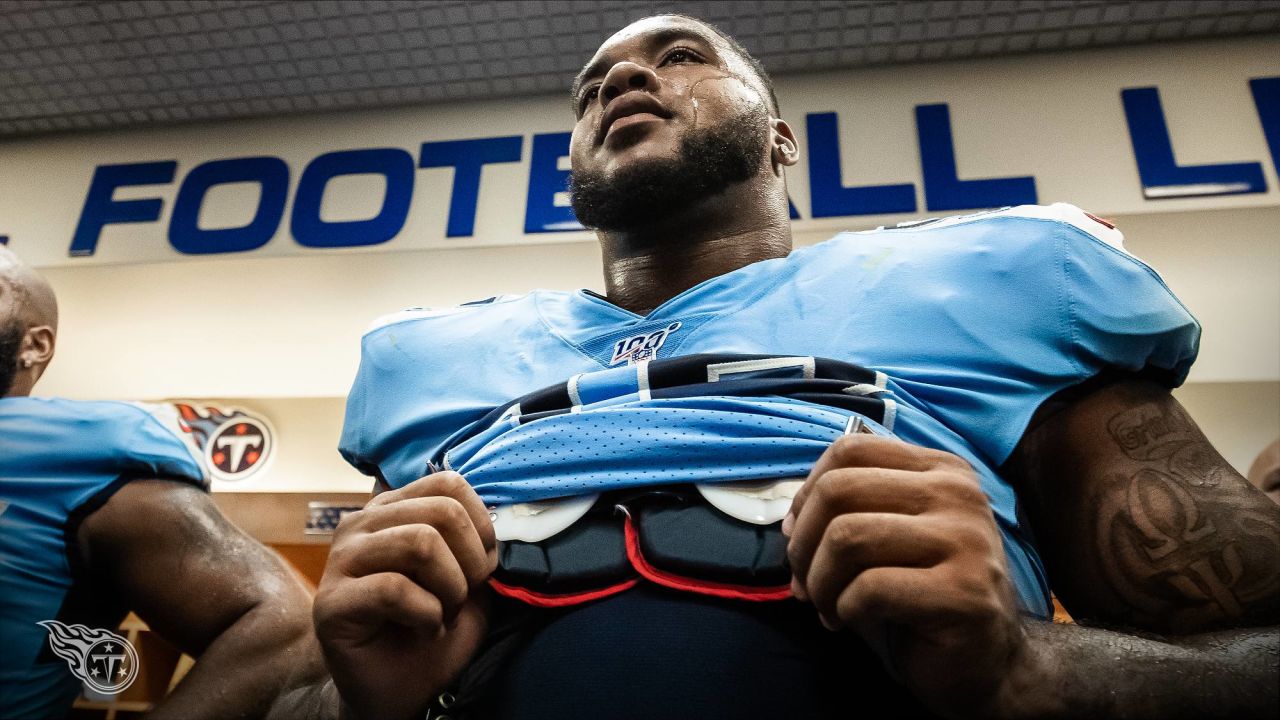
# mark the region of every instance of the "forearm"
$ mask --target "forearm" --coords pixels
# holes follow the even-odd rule
[[[1232,630],[1168,639],[1154,639],[1084,626],[1028,621],[1024,625],[1028,638],[1025,671],[1012,678],[1001,700],[1001,713],[1007,717],[1204,718],[1273,718],[1280,714],[1280,691],[1275,680],[1280,673],[1280,630],[1274,627]]]
[[[300,717],[287,709],[313,700],[328,677],[309,623],[299,623],[297,613],[267,604],[251,610],[224,631],[199,656],[192,670],[149,717],[155,719]]]
[[[345,709],[341,698],[331,678],[326,675],[313,682],[302,686],[293,688],[280,696],[268,715],[268,720],[350,720],[354,716]]]

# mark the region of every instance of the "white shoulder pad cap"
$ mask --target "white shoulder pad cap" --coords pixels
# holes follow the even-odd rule
[[[1077,206],[1062,202],[1049,205],[1025,205],[1013,207],[999,213],[1013,216],[1053,220],[1069,224],[1110,246],[1129,254],[1123,243],[1123,234],[1110,222],[1086,212]]]
[[[868,232],[880,232],[886,230],[914,230],[929,231],[941,228],[1004,217],[1018,217],[1050,220],[1071,225],[1109,246],[1129,254],[1123,243],[1123,235],[1113,224],[1068,203],[1055,203],[1051,205],[1024,205],[963,215],[938,218],[928,218],[900,223],[893,228],[880,227]]]
[[[365,330],[366,334],[390,325],[426,318],[444,316],[462,313],[480,307],[505,302],[522,296],[516,295],[499,295],[484,301],[455,306],[435,308],[411,308],[381,316],[375,319]]]

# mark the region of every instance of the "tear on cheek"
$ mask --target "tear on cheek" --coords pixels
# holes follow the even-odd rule
[[[690,85],[686,93],[689,98],[694,115],[694,126],[698,126],[700,104],[700,100],[712,102],[713,107],[718,101],[721,105],[734,106],[741,111],[763,101],[758,92],[736,77],[726,74],[721,76],[704,78]]]

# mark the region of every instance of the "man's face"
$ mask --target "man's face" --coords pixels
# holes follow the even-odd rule
[[[755,175],[769,155],[769,107],[748,65],[706,26],[683,18],[657,16],[634,23],[605,41],[579,77],[574,98],[577,117],[570,150],[573,172],[572,194],[575,213],[585,225],[609,230],[622,229],[645,220],[650,213],[679,210]]]

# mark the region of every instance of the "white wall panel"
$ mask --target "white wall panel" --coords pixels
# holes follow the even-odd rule
[[[0,234],[9,234],[11,247],[38,266],[71,266],[168,260],[198,263],[169,246],[168,227],[181,180],[197,165],[213,160],[265,155],[282,159],[290,168],[288,205],[272,240],[240,256],[322,255],[592,240],[586,232],[525,234],[532,134],[568,131],[573,123],[566,98],[560,95],[520,100],[302,116],[8,141],[0,146]],[[827,233],[936,214],[926,210],[914,112],[917,105],[948,103],[960,179],[1033,175],[1041,203],[1068,201],[1101,215],[1147,214],[1223,208],[1274,207],[1280,204],[1280,185],[1248,83],[1249,79],[1280,76],[1280,38],[1256,38],[869,69],[780,78],[777,84],[783,110],[807,153],[806,114],[838,112],[840,146],[819,149],[841,154],[845,185],[913,183],[918,212],[849,217],[811,218],[807,159],[787,174],[791,193],[803,217],[796,224],[797,231]],[[365,248],[317,250],[300,246],[291,234],[290,215],[299,177],[312,159],[331,151],[367,148],[400,148],[416,159],[422,142],[509,136],[524,136],[522,161],[485,165],[480,185],[476,225],[472,237],[444,236],[454,172],[447,168],[417,169],[408,218],[396,237]],[[1221,196],[1149,200],[1144,198],[1120,96],[1122,88],[1158,87],[1177,160],[1182,164],[1260,162],[1267,191]],[[157,222],[106,225],[93,256],[70,257],[69,248],[95,168],[104,164],[177,161],[177,176],[168,184],[120,188],[116,200],[158,198],[165,204]],[[258,193],[220,188],[200,216],[203,228],[238,227],[252,214],[242,206]],[[342,196],[341,186],[357,187],[357,179],[342,179],[326,192],[322,216],[351,218],[370,205],[365,197]]]
[[[82,398],[206,398],[261,410],[281,433],[278,460],[266,473],[230,489],[250,491],[364,491],[369,483],[344,465],[334,452],[343,399],[356,369],[360,336],[372,318],[410,306],[439,306],[537,288],[601,288],[598,250],[587,233],[523,235],[530,133],[568,130],[567,103],[559,96],[525,101],[243,121],[227,124],[12,141],[0,145],[0,229],[15,250],[40,265],[58,292],[63,313],[58,355],[38,390],[43,394]],[[1260,447],[1280,433],[1280,188],[1245,80],[1280,74],[1280,40],[1254,39],[874,69],[780,80],[783,107],[804,140],[804,112],[839,111],[845,185],[899,182],[921,183],[912,109],[919,103],[949,102],[961,178],[1035,174],[1041,202],[1069,201],[1117,220],[1132,252],[1151,263],[1205,326],[1201,356],[1181,396],[1238,468],[1244,469]],[[392,146],[415,153],[422,140],[525,134],[524,161],[484,168],[475,236],[449,239],[443,236],[452,177],[447,169],[418,170],[410,221],[398,237],[369,251],[301,249],[288,235],[288,215],[276,237],[262,250],[224,256],[181,256],[168,245],[165,228],[177,185],[121,191],[117,198],[161,196],[167,204],[159,223],[109,226],[94,257],[69,259],[66,250],[95,165],[179,158],[179,178],[195,164],[215,158],[273,153],[289,160],[295,182],[305,163],[320,153],[343,148]],[[1158,85],[1180,163],[1261,161],[1269,189],[1260,194],[1154,201],[1143,198],[1119,100],[1119,88]],[[806,219],[795,223],[797,244],[813,244],[841,229],[863,229],[906,216]],[[228,186],[209,196],[209,222],[243,223],[246,197]],[[790,175],[793,198],[807,218],[809,199],[804,167]],[[325,212],[360,214],[358,191]]]

